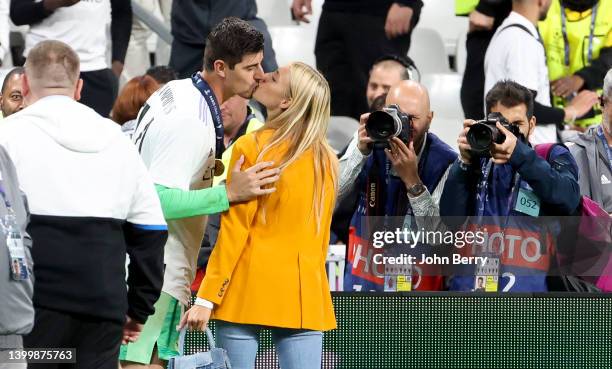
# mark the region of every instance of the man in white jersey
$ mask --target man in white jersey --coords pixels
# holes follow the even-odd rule
[[[162,366],[167,359],[176,354],[176,344],[178,337],[176,330],[183,308],[187,306],[191,296],[189,287],[195,276],[197,258],[205,228],[206,215],[227,211],[230,203],[243,201],[275,191],[261,187],[278,181],[278,169],[268,169],[274,163],[261,163],[241,172],[241,160],[235,166],[232,184],[211,187],[214,174],[222,172],[220,159],[223,149],[223,128],[220,105],[234,95],[250,98],[264,74],[261,65],[263,57],[263,35],[248,23],[237,18],[226,18],[212,30],[207,39],[204,60],[204,69],[189,78],[170,82],[151,96],[139,114],[133,139],[156,185],[169,230],[169,236],[165,249],[165,274],[161,297],[156,306],[156,314],[148,321],[138,342],[123,347],[120,357],[125,367],[136,367],[142,364],[152,367]]]

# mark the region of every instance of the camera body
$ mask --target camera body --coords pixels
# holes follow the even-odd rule
[[[498,122],[521,140],[524,141],[524,137],[520,131],[518,126],[510,123],[504,116],[496,112],[494,113],[489,113],[486,119],[478,121],[470,127],[467,133],[467,140],[471,147],[473,154],[480,157],[490,157],[490,150],[493,144],[500,144],[504,142],[507,137],[496,127],[496,123]]]
[[[388,141],[392,138],[397,137],[407,144],[412,140],[412,117],[402,111],[397,105],[393,104],[380,110],[372,112],[369,116],[365,127],[368,135],[374,142],[374,147],[389,147]]]

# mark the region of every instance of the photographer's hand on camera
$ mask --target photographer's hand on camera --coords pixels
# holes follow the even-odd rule
[[[279,169],[275,168],[269,168],[275,163],[271,162],[263,162],[254,165],[244,171],[241,171],[242,164],[244,163],[244,158],[242,155],[233,168],[231,180],[226,185],[227,196],[230,203],[242,202],[250,200],[258,196],[269,194],[275,192],[276,188],[261,188],[274,183],[279,180]]]
[[[358,134],[358,140],[357,145],[359,150],[364,156],[368,156],[371,152],[371,144],[373,141],[368,135],[366,129],[366,123],[371,113],[361,114],[359,123]]]
[[[418,173],[418,159],[415,151],[413,142],[411,141],[407,147],[399,138],[393,137],[389,142],[390,148],[385,149],[385,153],[397,174],[402,180],[407,188],[409,188],[421,182]]]
[[[465,119],[463,126],[463,130],[460,134],[457,142],[460,154],[460,159],[463,163],[468,165],[471,164],[471,147],[467,139],[467,133],[472,125],[476,123],[476,121],[469,119]]]
[[[503,143],[499,144],[493,143],[493,146],[491,148],[491,156],[495,164],[499,164],[499,165],[507,163],[510,159],[515,148],[517,144],[517,138],[514,134],[504,127],[501,123],[497,122],[496,127],[505,135],[505,139]]]

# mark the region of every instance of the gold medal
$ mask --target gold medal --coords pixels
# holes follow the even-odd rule
[[[222,161],[218,159],[215,159],[215,165],[214,172],[214,176],[220,176],[224,173],[225,167]]]

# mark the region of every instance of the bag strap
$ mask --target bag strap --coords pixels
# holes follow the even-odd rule
[[[187,330],[187,328],[182,328],[179,335],[178,348],[179,355],[182,356],[184,355],[184,349],[185,341]],[[210,349],[214,349],[216,348],[216,344],[212,333],[208,326],[205,330],[205,331],[208,341]]]
[[[535,150],[537,155],[542,158],[545,159],[548,163],[550,160],[550,155],[554,147],[555,146],[560,144],[556,143],[543,143],[545,144],[540,144],[535,146],[534,150]]]
[[[521,24],[515,23],[506,26],[499,31],[499,33],[500,33],[510,28],[518,28],[524,31],[530,35],[543,45],[541,38],[539,38],[539,33],[538,35],[534,35],[527,27]]]

